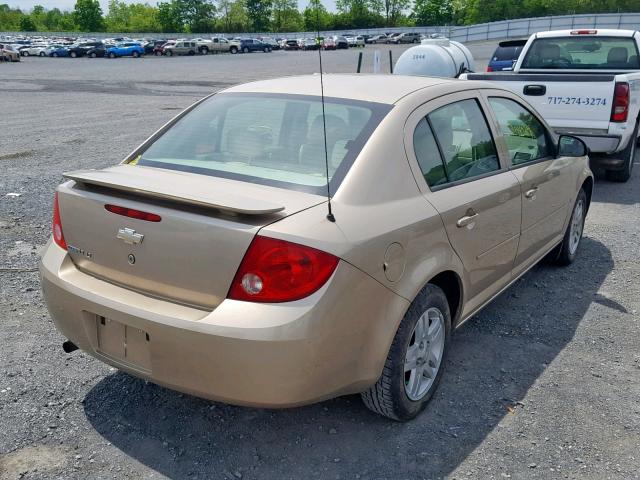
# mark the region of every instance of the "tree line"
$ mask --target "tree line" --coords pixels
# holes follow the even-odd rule
[[[73,11],[62,11],[58,8],[48,9],[37,5],[28,12],[0,3],[0,31],[60,31],[137,33],[154,32],[180,33],[281,32],[383,27],[465,25],[517,18],[582,13],[628,12],[640,10],[638,0],[336,0],[336,12],[328,11],[320,0],[312,0],[301,10],[297,0],[164,0],[153,6],[147,3],[126,3],[120,0],[109,0],[107,13],[103,12],[98,0],[77,0]]]

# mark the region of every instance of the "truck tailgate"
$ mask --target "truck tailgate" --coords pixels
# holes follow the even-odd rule
[[[510,74],[467,74],[464,78],[471,80],[481,80],[495,82],[501,87],[512,91],[520,95],[533,105],[551,127],[556,127],[582,129],[582,128],[607,130],[609,126],[615,85],[615,74],[524,74],[512,73]]]

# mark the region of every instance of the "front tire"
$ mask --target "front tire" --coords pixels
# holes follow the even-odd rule
[[[380,378],[371,388],[361,394],[364,404],[372,411],[388,418],[399,421],[406,421],[416,417],[425,407],[435,391],[440,380],[447,351],[451,330],[451,316],[447,299],[443,291],[437,286],[428,283],[413,301],[400,324],[392,343]]]
[[[582,237],[587,210],[587,198],[584,190],[580,188],[572,213],[570,220],[558,252],[556,262],[560,265],[565,266],[571,264],[576,258]]]
[[[114,59],[116,58],[116,54],[112,52],[113,53],[109,53],[109,58]]]
[[[242,53],[248,54],[250,51],[248,47],[244,47],[242,51],[244,52]]]

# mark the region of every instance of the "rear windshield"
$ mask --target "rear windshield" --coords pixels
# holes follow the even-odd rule
[[[168,169],[173,169],[322,194],[327,191],[327,157],[331,192],[335,191],[371,134],[390,109],[390,105],[325,97],[324,122],[322,104],[319,96],[223,93],[210,97],[180,119],[138,156],[137,164]],[[323,129],[326,122],[326,158]]]
[[[640,69],[640,65],[637,47],[633,38],[608,37],[585,35],[576,35],[576,36],[557,38],[544,38],[538,39],[533,42],[521,67],[525,69],[591,69],[613,70],[624,69]]]
[[[523,47],[521,46],[509,46],[505,47],[498,47],[494,54],[493,61],[508,61],[517,60],[520,53]]]

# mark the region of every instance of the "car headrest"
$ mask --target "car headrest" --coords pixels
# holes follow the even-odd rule
[[[614,47],[610,49],[607,58],[607,63],[626,63],[628,59],[628,52],[627,48],[623,47]]]
[[[548,44],[543,46],[540,50],[539,55],[544,59],[548,59],[553,60],[559,58],[561,55],[561,50],[558,44]]]

